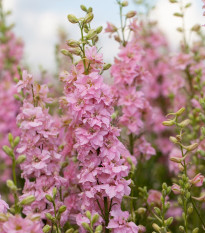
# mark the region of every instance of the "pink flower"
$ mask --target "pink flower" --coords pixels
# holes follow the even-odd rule
[[[110,213],[113,218],[111,219],[107,228],[112,229],[112,232],[115,233],[138,233],[139,231],[139,227],[137,226],[132,222],[128,222],[129,213],[127,211],[121,212],[123,211],[116,209],[118,210],[114,210]]]
[[[150,206],[152,203],[153,203],[159,206],[161,205],[161,196],[162,196],[161,192],[160,192],[156,190],[149,190],[148,194],[148,198],[147,201]]]
[[[12,216],[9,216],[8,221],[7,221],[2,225],[3,233],[26,233],[43,233],[40,222],[34,221],[33,221],[27,217],[28,218],[23,219],[22,217],[18,215],[14,216],[10,215]]]
[[[19,81],[16,86],[17,86],[17,91],[20,92],[22,88],[23,89],[27,89],[31,88],[31,85],[33,81],[33,79],[32,75],[28,74],[29,73],[25,70],[24,69],[22,76],[22,80]]]
[[[174,193],[175,194],[180,194],[181,193],[180,186],[176,184],[173,184],[172,186],[172,190]]]
[[[203,184],[204,180],[204,176],[199,173],[200,174],[197,174],[191,181],[190,179],[190,183],[198,187],[201,187]]]
[[[109,22],[107,22],[107,27],[105,28],[105,32],[113,33],[117,31],[117,27],[111,23]]]
[[[6,213],[9,208],[8,204],[3,200],[1,199],[1,195],[0,197],[0,213]]]

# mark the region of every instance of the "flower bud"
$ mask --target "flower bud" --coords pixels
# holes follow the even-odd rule
[[[51,229],[51,226],[47,225],[46,224],[43,228],[43,232],[45,233],[49,233]]]
[[[66,207],[67,206],[63,205],[59,208],[58,212],[61,214],[66,211]]]
[[[119,36],[117,35],[115,35],[114,38],[117,42],[121,42],[121,40]]]
[[[183,106],[182,108],[178,110],[175,114],[175,115],[180,116],[185,110],[185,108]]]
[[[198,24],[194,25],[191,29],[193,31],[198,32],[201,28],[202,27]]]
[[[89,13],[93,11],[92,7],[89,7],[87,11]]]
[[[199,228],[198,227],[196,228],[191,232],[194,233],[198,233],[199,232]]]
[[[20,137],[18,135],[16,138],[15,136],[14,143],[14,147],[15,147],[19,144],[20,140]]]
[[[84,19],[84,23],[86,23],[86,24],[91,22],[93,20],[94,16],[92,12],[91,12],[87,14]]]
[[[97,34],[101,33],[101,32],[103,28],[104,27],[100,26],[95,30]]]
[[[52,220],[50,221],[55,222],[55,218],[49,213],[46,213],[45,215],[47,219]]]
[[[53,203],[54,200],[53,199],[50,195],[46,194],[45,196],[48,201]]]
[[[91,215],[90,211],[86,211],[86,213],[85,213],[87,218],[90,220],[91,220]]]
[[[90,29],[92,30],[89,30],[87,36],[86,36],[88,40],[93,39],[96,35],[96,31],[94,29]]]
[[[179,1],[175,0],[169,0],[170,3],[177,3]]]
[[[108,63],[103,66],[103,70],[108,70],[112,65]]]
[[[102,229],[102,225],[98,225],[100,226],[97,226],[94,233],[101,233],[103,228]]]
[[[173,120],[164,121],[161,123],[165,126],[171,126],[175,124],[175,119]]]
[[[173,217],[169,217],[166,221],[165,219],[165,224],[168,226],[172,224],[173,221]]]
[[[29,205],[33,202],[35,201],[35,197],[32,195],[30,196],[29,196],[24,199],[19,203],[22,205]]]
[[[191,204],[189,204],[188,209],[188,214],[192,214],[193,210],[193,205]]]
[[[161,228],[155,223],[152,224],[153,229],[157,231],[157,232],[161,232],[160,231]]]
[[[70,229],[69,229],[64,233],[74,233],[74,229],[72,228]]]
[[[128,6],[128,1],[124,1],[121,3],[122,7],[124,7]]]
[[[177,12],[173,14],[174,16],[179,17],[183,17],[184,15],[180,13],[177,13]]]
[[[79,21],[76,16],[75,16],[71,14],[67,16],[67,17],[69,21],[70,22],[74,24],[79,22]]]
[[[66,43],[69,47],[79,47],[80,43],[79,41],[71,40],[67,40]]]
[[[87,12],[87,9],[84,5],[80,5],[80,8],[85,12]]]
[[[185,230],[183,226],[179,226],[180,233],[181,232],[185,232]]]
[[[172,136],[169,137],[169,138],[171,142],[175,144],[179,143],[179,141],[177,140],[178,139]]]
[[[93,216],[92,221],[92,225],[94,225],[97,221],[98,223],[99,218],[99,215],[97,213]]]
[[[139,208],[138,208],[136,212],[140,215],[142,215],[146,213],[146,208],[141,207]]]
[[[3,151],[8,155],[11,157],[14,157],[14,153],[12,149],[9,147],[5,145],[4,147],[3,145]]]
[[[21,155],[17,158],[16,163],[16,164],[20,164],[24,162],[26,160],[26,156],[25,155]]]
[[[88,231],[91,232],[91,228],[90,228],[89,224],[84,222],[85,223],[82,223],[83,228]]]
[[[8,140],[11,146],[13,146],[13,136],[10,132],[8,135]]]
[[[155,211],[157,215],[160,215],[161,213],[160,209],[158,207],[154,207],[154,211]]]
[[[130,11],[126,14],[126,18],[131,18],[135,16],[136,15],[136,11]]]
[[[189,119],[187,119],[178,124],[181,128],[183,128],[189,125],[191,122]]]
[[[52,191],[53,197],[55,200],[57,193],[57,188],[55,186]]]
[[[192,151],[194,150],[198,147],[198,143],[194,143],[194,144],[187,146],[182,147],[188,151]]]
[[[72,55],[69,51],[65,49],[61,49],[61,53],[66,56],[72,57]]]
[[[6,183],[8,188],[15,192],[16,190],[17,192],[17,187],[16,186],[12,180],[7,180],[7,182]]]
[[[184,160],[182,158],[176,157],[170,157],[170,161],[177,163],[180,163]]]

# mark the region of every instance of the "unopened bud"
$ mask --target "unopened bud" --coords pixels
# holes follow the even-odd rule
[[[55,200],[57,193],[57,188],[55,186],[52,191],[53,197]]]
[[[0,213],[0,222],[4,222],[8,221],[8,219],[6,215],[2,213]]]
[[[165,126],[171,126],[175,124],[175,120],[166,120],[168,121],[164,121],[161,123]]]
[[[7,182],[6,183],[8,188],[15,192],[16,190],[17,192],[17,187],[16,186],[12,180],[7,180]]]
[[[128,6],[128,1],[124,1],[120,4],[124,7]]]
[[[97,226],[94,233],[101,233],[103,228],[102,229],[102,225],[98,225],[100,226]]]
[[[79,22],[79,21],[76,16],[75,16],[71,14],[67,16],[67,17],[69,21],[70,22],[74,24]]]
[[[83,11],[87,12],[87,8],[83,5],[80,6],[80,7]]]
[[[108,70],[112,65],[108,63],[103,66],[103,70]]]
[[[201,28],[202,27],[198,24],[194,25],[191,29],[193,31],[198,32]]]
[[[180,233],[181,232],[185,232],[185,230],[183,226],[179,226]]]
[[[96,35],[96,31],[93,29],[91,29],[88,33],[86,37],[87,37],[88,40],[93,39]]]
[[[70,229],[69,229],[64,233],[74,233],[74,229],[72,228]]]
[[[187,119],[178,124],[179,126],[183,128],[184,127],[188,126],[191,122],[189,119]]]
[[[153,229],[157,231],[158,233],[160,231],[160,227],[155,223],[152,224]]]
[[[47,219],[52,220],[50,221],[55,222],[55,218],[49,213],[46,213],[45,215]]]
[[[80,43],[78,41],[72,40],[67,40],[66,43],[69,47],[79,47]]]
[[[3,145],[3,150],[5,153],[11,157],[15,157],[14,156],[13,150],[9,147],[5,145],[4,147]]]
[[[66,207],[67,206],[63,205],[59,208],[58,212],[61,214],[66,211]]]
[[[178,116],[180,116],[185,110],[185,108],[183,106],[182,108],[178,110],[175,114]]]
[[[91,230],[89,224],[84,222],[85,223],[82,223],[83,228],[88,231],[91,232]]]
[[[11,146],[13,146],[13,136],[10,132],[8,135],[8,140]]]
[[[131,18],[135,16],[136,15],[136,11],[131,11],[126,14],[126,18]]]
[[[142,208],[138,208],[137,211],[137,213],[140,215],[142,215],[146,213],[146,208],[140,207]]]
[[[199,228],[198,227],[196,228],[191,232],[194,233],[198,233],[199,232]]]
[[[170,161],[178,163],[181,163],[182,162],[182,158],[176,157],[170,157]]]
[[[53,203],[54,200],[53,199],[50,195],[46,194],[45,196],[48,201]]]
[[[86,213],[85,213],[87,218],[90,220],[91,220],[91,215],[90,211],[86,211]]]
[[[177,140],[178,139],[172,136],[169,137],[169,138],[171,142],[175,144],[179,143],[179,141]]]
[[[89,13],[85,16],[84,23],[86,23],[86,24],[91,22],[93,20],[94,16],[92,12]]]
[[[35,197],[32,195],[30,196],[29,196],[24,199],[19,203],[22,205],[29,205],[33,202],[35,201]]]
[[[24,162],[26,160],[26,156],[25,155],[21,155],[17,158],[16,163],[16,164],[20,164]]]
[[[15,136],[14,143],[14,147],[15,147],[19,144],[20,140],[20,137],[18,135],[16,138]]]
[[[99,217],[99,215],[97,214],[95,214],[92,219],[92,224],[94,225],[97,221],[98,223]]]
[[[43,228],[43,232],[46,233],[50,232],[51,228],[51,226],[47,225],[46,224]]]
[[[165,224],[168,226],[172,224],[173,221],[173,217],[169,217],[166,221],[165,219]]]
[[[104,27],[100,26],[95,30],[97,34],[101,33],[101,32],[103,28]]]
[[[198,146],[198,143],[194,143],[194,144],[188,146],[184,146],[184,149],[188,150],[186,151],[191,151],[195,150]]]

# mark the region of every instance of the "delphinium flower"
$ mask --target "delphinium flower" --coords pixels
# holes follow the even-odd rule
[[[60,198],[60,188],[63,184],[65,180],[59,175],[61,166],[60,165],[62,158],[58,151],[58,143],[59,125],[58,121],[49,114],[49,109],[46,108],[46,103],[50,103],[52,100],[47,97],[48,93],[48,88],[44,85],[41,86],[33,81],[32,75],[28,74],[27,71],[23,71],[22,78],[17,84],[17,88],[23,99],[23,105],[20,110],[17,120],[21,133],[21,140],[17,149],[17,153],[26,155],[26,161],[21,164],[22,176],[25,180],[22,197],[20,195],[20,200],[28,196],[32,195],[35,197],[35,201],[29,206],[25,206],[23,210],[24,214],[39,213],[42,219],[45,219],[45,213],[49,213],[53,214],[55,210],[50,202],[46,199],[46,195],[52,195],[54,187],[58,189],[55,201],[56,208],[62,205]]]
[[[95,29],[90,29],[90,23],[93,18],[92,8],[87,8],[81,5],[81,9],[86,12],[85,18],[78,18],[73,15],[68,15],[68,20],[72,23],[78,23],[80,28],[82,37],[80,41],[68,41],[68,49],[61,51],[66,55],[76,55],[81,56],[81,60],[77,64],[73,66],[71,70],[64,79],[65,84],[65,96],[62,100],[67,108],[72,117],[70,125],[74,130],[74,136],[75,142],[74,147],[77,152],[77,158],[79,161],[80,170],[78,175],[81,192],[81,213],[77,218],[81,218],[85,215],[85,211],[89,211],[93,214],[97,213],[101,216],[96,224],[102,224],[105,232],[109,232],[109,223],[115,219],[118,215],[112,215],[113,211],[121,213],[121,202],[124,195],[129,195],[130,191],[130,181],[124,178],[128,176],[129,168],[126,162],[126,158],[130,156],[129,152],[125,148],[122,143],[118,140],[119,130],[111,125],[111,116],[113,113],[113,99],[110,88],[103,82],[103,78],[101,74],[105,69],[109,68],[109,65],[104,64],[102,54],[100,54],[95,46],[98,36],[102,29],[102,26]],[[128,214],[124,218],[123,226],[126,231],[125,232],[138,232],[138,227],[133,223],[128,223]],[[81,225],[81,231],[84,232],[85,223]],[[134,231],[129,226],[134,225]],[[89,48],[87,44],[93,45]],[[66,75],[64,71],[62,75]]]
[[[14,136],[17,136],[19,132],[16,123],[16,116],[18,113],[19,108],[19,104],[17,100],[15,100],[14,96],[16,93],[14,78],[19,76],[18,73],[17,68],[22,58],[23,52],[23,44],[21,40],[16,37],[12,30],[12,25],[10,25],[6,22],[9,12],[4,12],[2,4],[2,1],[0,1],[0,102],[1,106],[0,113],[0,146],[2,149],[2,146],[8,144],[7,135],[10,131]],[[10,175],[8,168],[10,164],[10,160],[8,158],[2,150],[0,150],[0,158],[2,166],[6,168],[1,171],[0,181],[1,180],[5,181]]]

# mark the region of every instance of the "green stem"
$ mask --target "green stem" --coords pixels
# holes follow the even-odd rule
[[[129,150],[131,155],[133,155],[134,151],[134,138],[132,132],[129,136]]]
[[[56,221],[57,221],[56,209],[55,202],[53,202],[54,210],[55,217]],[[57,233],[59,233],[58,226],[58,224],[56,223],[55,222]]]
[[[204,229],[205,229],[205,225],[204,221],[199,212],[193,199],[192,200],[192,196],[190,199],[197,214],[202,224]]]
[[[105,233],[109,233],[109,229],[107,229],[107,227],[109,223],[109,215],[108,202],[108,198],[106,197],[104,197],[104,210],[105,214],[104,212],[105,217],[104,221],[105,219]]]
[[[87,70],[85,60],[85,47],[84,40],[83,29],[83,25],[82,27],[79,23],[79,26],[81,31],[81,35],[82,45],[83,59],[82,57],[83,61],[84,69],[85,73],[87,73]]]
[[[126,44],[124,32],[126,23],[125,24],[124,26],[123,24],[122,9],[123,8],[121,4],[120,5],[120,19],[121,25],[122,39],[122,45],[125,46]]]
[[[16,187],[17,187],[16,171],[16,162],[14,156],[12,159],[12,169],[13,181]],[[15,212],[18,213],[18,198],[17,191],[15,191],[14,194],[15,208]]]

